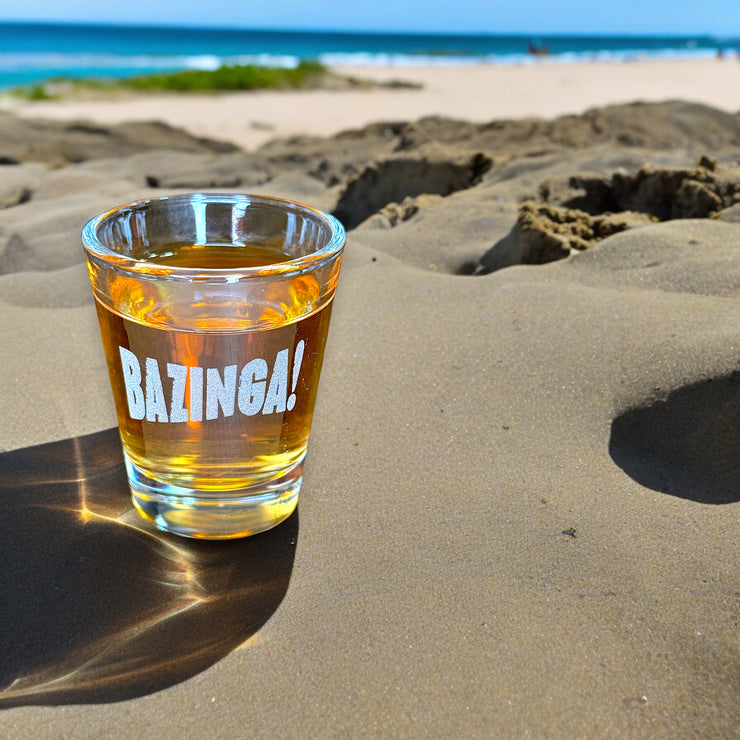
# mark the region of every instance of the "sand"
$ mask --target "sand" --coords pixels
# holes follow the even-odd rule
[[[580,113],[590,107],[639,100],[653,101],[679,99],[699,102],[733,112],[740,108],[740,65],[734,57],[725,59],[576,63],[541,62],[520,66],[474,65],[468,68],[447,67],[417,68],[337,68],[338,73],[384,82],[399,80],[421,85],[421,89],[398,89],[354,91],[269,92],[208,96],[179,96],[164,95],[115,101],[79,101],[23,104],[5,100],[2,107],[15,109],[22,115],[68,120],[80,118],[106,124],[128,121],[155,120],[184,128],[196,136],[216,136],[232,142],[249,151],[274,138],[301,134],[330,135],[375,121],[406,121],[436,114],[477,122],[531,116],[550,117],[570,113]]]
[[[736,86],[717,109],[691,103],[622,105],[555,119],[501,122],[435,120],[368,127],[372,120],[402,120],[398,109],[374,107],[352,135],[273,142],[252,155],[171,132],[169,151],[141,140],[141,129],[98,122],[94,127],[4,117],[0,153],[9,159],[0,191],[0,445],[2,628],[0,632],[2,734],[8,737],[169,737],[198,735],[276,737],[734,737],[740,728],[737,542],[740,508],[740,376],[738,372],[740,297],[740,123],[732,99]],[[78,235],[85,218],[132,197],[207,187],[274,193],[342,211],[352,225],[335,306],[298,514],[267,534],[233,544],[200,544],[156,534],[130,510],[116,434],[115,417]],[[584,94],[578,102],[551,101],[552,114],[576,113],[599,102]],[[599,229],[608,212],[622,224],[607,237]],[[61,105],[40,110],[63,121],[71,108]],[[235,141],[217,122],[207,132]],[[379,104],[389,90],[362,93]]]

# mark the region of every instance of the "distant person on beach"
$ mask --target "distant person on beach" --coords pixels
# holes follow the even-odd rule
[[[550,54],[549,48],[543,44],[538,40],[529,40],[527,44],[528,54],[539,57],[540,56],[546,56]]]

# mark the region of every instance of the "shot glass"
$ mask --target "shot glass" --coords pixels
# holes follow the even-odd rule
[[[162,530],[193,538],[223,539],[247,536],[273,527],[291,514],[297,504],[331,312],[345,241],[344,227],[333,217],[311,207],[280,199],[253,195],[192,193],[138,201],[112,209],[92,219],[83,229],[82,237],[117,414],[128,478],[135,508]]]

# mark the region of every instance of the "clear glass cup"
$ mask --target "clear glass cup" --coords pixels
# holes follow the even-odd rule
[[[345,240],[343,225],[326,213],[291,201],[252,195],[193,193],[139,201],[116,208],[93,218],[83,229],[82,236],[116,408],[133,503],[139,512],[162,530],[195,538],[222,539],[246,536],[268,529],[289,516],[296,507],[331,313]]]

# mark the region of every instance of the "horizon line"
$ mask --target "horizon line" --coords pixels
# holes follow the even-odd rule
[[[529,30],[493,31],[441,31],[425,30],[421,31],[377,29],[309,28],[258,26],[225,27],[220,25],[196,24],[187,22],[179,23],[160,21],[134,23],[130,21],[108,20],[32,19],[5,19],[0,17],[0,25],[53,26],[74,26],[92,28],[103,28],[112,27],[138,29],[143,28],[199,31],[204,30],[228,33],[251,32],[301,34],[376,36],[408,36],[492,38],[501,37],[544,38],[657,39],[704,39],[716,41],[731,39],[740,39],[740,34],[721,35],[710,32],[690,33],[680,32],[619,32],[555,31]]]

